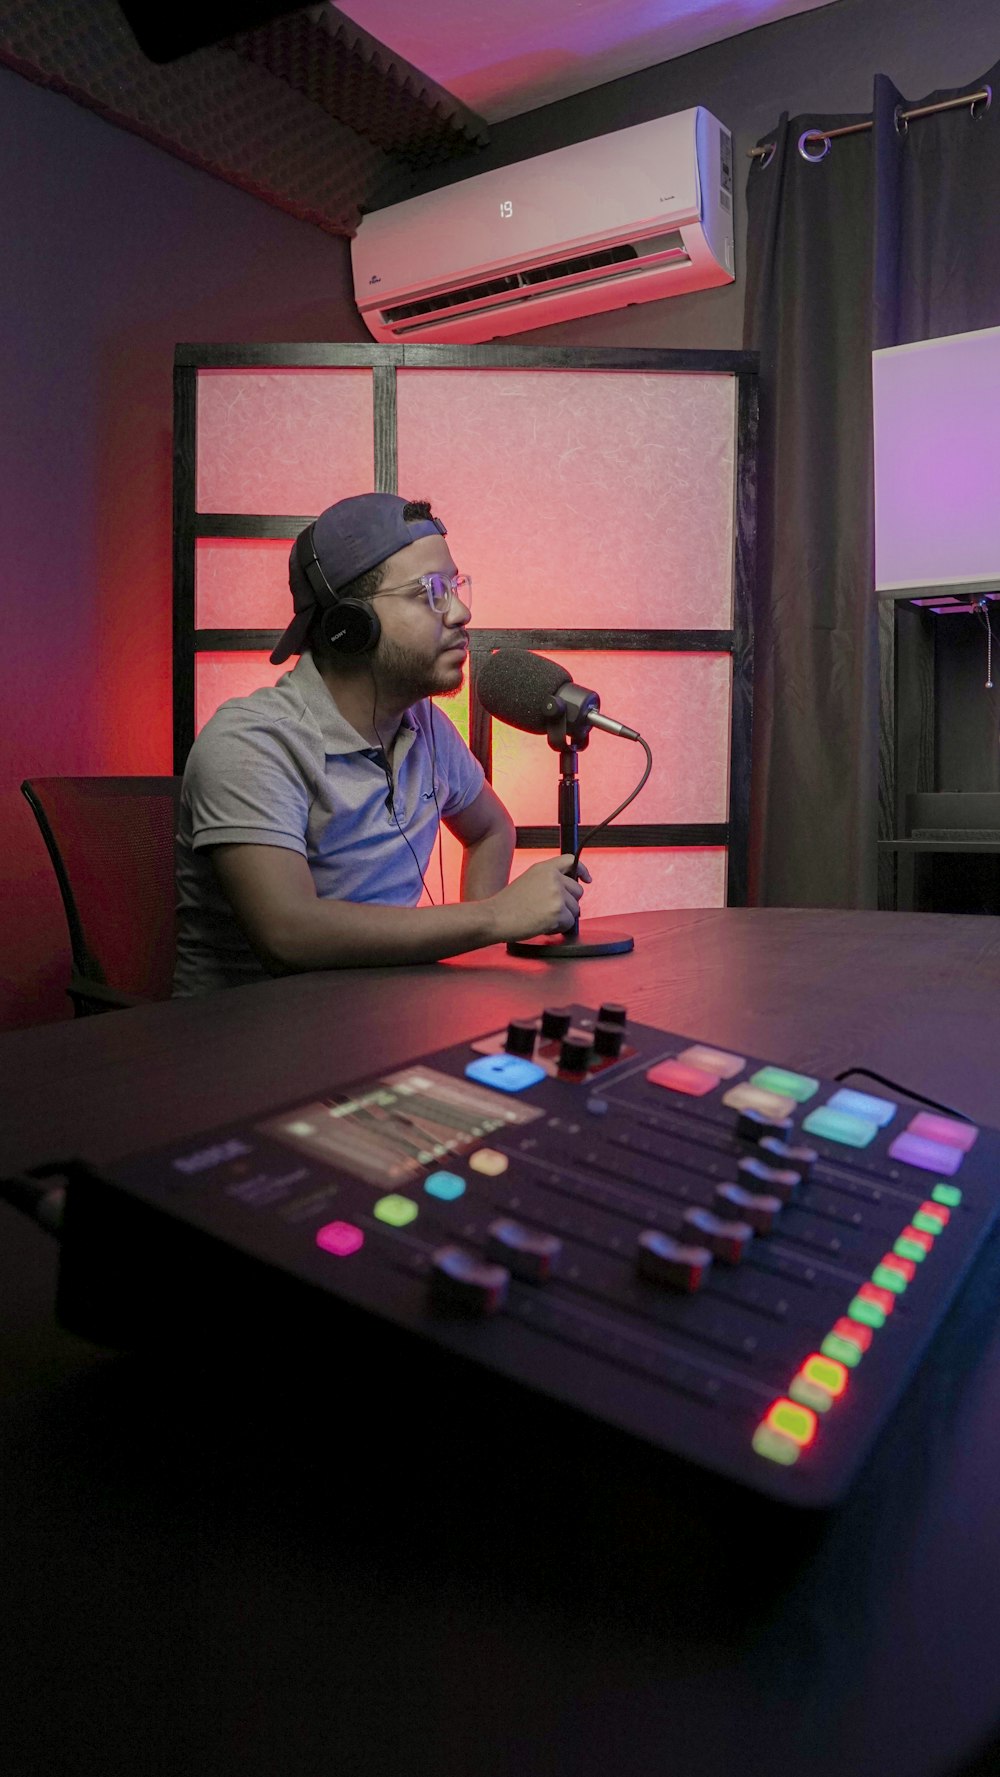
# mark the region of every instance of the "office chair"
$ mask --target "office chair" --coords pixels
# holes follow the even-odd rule
[[[67,920],[73,963],[68,992],[78,1017],[170,997],[175,945],[174,839],[181,782],[180,777],[51,777],[24,781],[20,787],[36,818],[55,870]]]

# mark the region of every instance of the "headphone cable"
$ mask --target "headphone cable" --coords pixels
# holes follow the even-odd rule
[[[416,853],[396,813],[394,797],[395,793],[394,777],[389,757],[377,725],[377,682],[373,664],[368,661],[373,683],[373,698],[372,725],[380,746],[382,768],[386,778],[388,788],[387,807],[401,836],[406,844],[416,867],[424,891],[432,907],[436,906],[427,884]],[[440,841],[440,821],[435,784],[432,779],[435,807],[438,812]],[[442,863],[442,905],[444,901],[443,888],[443,867]]]

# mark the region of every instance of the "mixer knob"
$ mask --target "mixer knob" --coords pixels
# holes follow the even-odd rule
[[[808,1146],[798,1145],[791,1145],[774,1136],[765,1136],[759,1143],[759,1147],[764,1151],[781,1167],[793,1168],[798,1171],[803,1180],[807,1179],[818,1159],[817,1151]]]
[[[738,1161],[737,1170],[740,1175],[740,1182],[750,1191],[763,1191],[779,1198],[784,1205],[792,1200],[802,1180],[803,1174],[789,1166],[784,1168],[768,1164],[760,1158],[748,1156]]]
[[[547,1008],[543,1010],[541,1021],[541,1033],[543,1037],[554,1040],[560,1040],[568,1033],[571,1023],[571,1013],[561,1008]]]
[[[779,1196],[749,1192],[736,1184],[729,1183],[716,1186],[713,1205],[719,1213],[739,1216],[751,1225],[756,1233],[765,1234],[770,1232],[783,1206]]]
[[[537,1031],[537,1027],[534,1021],[515,1019],[509,1022],[504,1048],[511,1054],[529,1056],[533,1054]]]
[[[506,1268],[513,1274],[527,1281],[538,1283],[544,1282],[551,1274],[552,1267],[562,1251],[562,1242],[557,1236],[527,1227],[511,1219],[501,1218],[491,1223],[487,1230],[487,1256]]]
[[[559,1067],[560,1071],[577,1074],[585,1073],[592,1057],[592,1047],[589,1039],[581,1036],[568,1036],[563,1039],[560,1049]]]
[[[598,1017],[599,1023],[611,1023],[625,1027],[627,1012],[626,1006],[622,1003],[616,1002],[605,1002],[600,1007]]]
[[[736,1132],[741,1139],[758,1144],[766,1137],[775,1137],[783,1141],[791,1132],[793,1127],[791,1119],[767,1116],[759,1111],[747,1108],[739,1113]]]
[[[712,1253],[703,1246],[688,1246],[658,1230],[646,1230],[639,1236],[636,1253],[636,1267],[639,1275],[649,1281],[688,1293],[693,1293],[699,1288],[712,1263]]]
[[[742,1260],[753,1238],[753,1229],[747,1220],[726,1219],[706,1209],[694,1207],[685,1212],[683,1219],[684,1230],[702,1241],[718,1259],[725,1263],[736,1264]]]
[[[436,1250],[432,1258],[430,1277],[430,1297],[435,1305],[444,1309],[476,1317],[484,1317],[493,1314],[504,1304],[510,1277],[509,1271],[501,1265],[484,1262],[456,1246],[450,1245]]]
[[[623,1045],[625,1033],[621,1025],[601,1020],[595,1025],[593,1035],[593,1047],[596,1054],[608,1058],[617,1058]]]

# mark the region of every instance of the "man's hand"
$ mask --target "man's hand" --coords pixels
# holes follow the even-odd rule
[[[503,941],[518,940],[571,929],[579,915],[579,903],[583,893],[583,883],[592,880],[585,866],[579,865],[580,881],[568,874],[573,865],[573,855],[565,854],[556,860],[547,860],[531,866],[522,875],[493,897],[493,906],[499,918],[498,937]]]

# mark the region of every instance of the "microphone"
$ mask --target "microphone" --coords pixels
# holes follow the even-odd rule
[[[568,728],[578,731],[593,727],[632,741],[642,740],[637,731],[600,713],[600,699],[597,693],[574,683],[568,670],[560,664],[526,650],[502,649],[490,654],[480,670],[475,684],[478,698],[488,713],[510,725],[531,733],[544,733],[561,717],[566,716]]]

